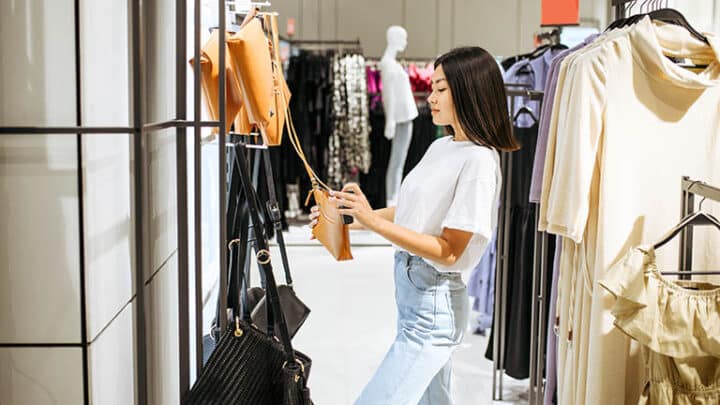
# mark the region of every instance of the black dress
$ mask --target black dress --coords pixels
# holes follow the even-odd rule
[[[537,205],[529,202],[529,194],[538,128],[535,124],[534,126],[527,128],[514,127],[514,135],[521,144],[521,149],[512,153],[512,176],[504,182],[511,190],[510,205],[508,261],[508,272],[505,353],[505,370],[507,375],[517,379],[526,379],[529,375],[530,341],[532,310],[532,288],[534,265],[534,248],[536,232],[535,225],[535,214]],[[485,357],[492,360],[494,329],[491,333]],[[552,245],[547,249],[549,258],[555,252]]]

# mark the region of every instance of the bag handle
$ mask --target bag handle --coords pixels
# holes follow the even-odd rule
[[[277,286],[272,269],[270,251],[262,229],[258,226],[252,226],[255,238],[256,259],[261,272],[265,275],[266,287],[266,298],[269,302],[268,309],[268,324],[274,324],[277,328],[279,335],[278,337],[283,345],[288,364],[296,364],[295,355],[291,342],[286,320],[280,306],[279,297]],[[248,194],[247,199],[250,219],[254,225],[261,224],[259,213],[260,209],[253,189],[247,165],[247,159],[243,153],[238,153],[236,156],[240,159],[239,169],[243,183]]]

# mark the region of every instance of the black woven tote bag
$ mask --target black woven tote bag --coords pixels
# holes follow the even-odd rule
[[[230,325],[223,335],[200,376],[190,392],[187,403],[193,405],[228,405],[232,404],[263,405],[312,405],[306,385],[311,363],[308,357],[296,351],[294,364],[288,364],[283,345],[274,338],[270,338],[263,332],[239,319],[236,325]]]

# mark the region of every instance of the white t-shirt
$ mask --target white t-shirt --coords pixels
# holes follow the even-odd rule
[[[412,91],[408,75],[401,65],[395,59],[389,58],[382,58],[379,64],[383,89],[382,94],[383,104],[385,111],[386,118],[391,119],[397,123],[401,123],[411,121],[418,116],[418,112],[415,100]]]
[[[476,266],[489,243],[496,225],[501,177],[498,154],[495,150],[466,141],[457,142],[449,135],[433,142],[421,160],[402,182],[395,214],[395,223],[420,233],[436,236],[440,236],[444,228],[457,229],[474,233],[467,247],[454,265],[446,266],[424,259],[440,271],[459,272],[470,270]],[[398,246],[393,246],[399,250],[405,250]]]

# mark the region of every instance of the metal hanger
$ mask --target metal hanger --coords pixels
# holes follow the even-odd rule
[[[680,233],[684,228],[691,226],[702,226],[711,225],[720,230],[720,221],[712,215],[701,211],[698,211],[687,216],[680,221],[680,223],[673,228],[661,239],[652,246],[656,249],[661,247],[667,243]]]
[[[676,236],[684,229],[690,226],[705,226],[710,225],[720,230],[720,221],[712,215],[701,211],[703,202],[707,199],[704,196],[699,205],[699,210],[696,212],[685,217],[659,241],[653,245],[653,249],[658,249],[667,243]],[[674,272],[670,271],[660,273],[663,275],[674,275],[678,276],[687,275],[720,275],[720,271],[695,271],[685,270],[687,271]]]
[[[519,116],[524,113],[528,114],[534,121],[536,123],[538,122],[538,118],[535,115],[532,109],[526,106],[521,106],[516,113],[513,118],[513,121],[516,121]]]
[[[708,39],[698,31],[690,25],[686,18],[677,10],[669,8],[665,8],[657,10],[651,11],[647,14],[651,19],[668,23],[680,26],[686,29],[694,37],[707,44],[709,44]]]

